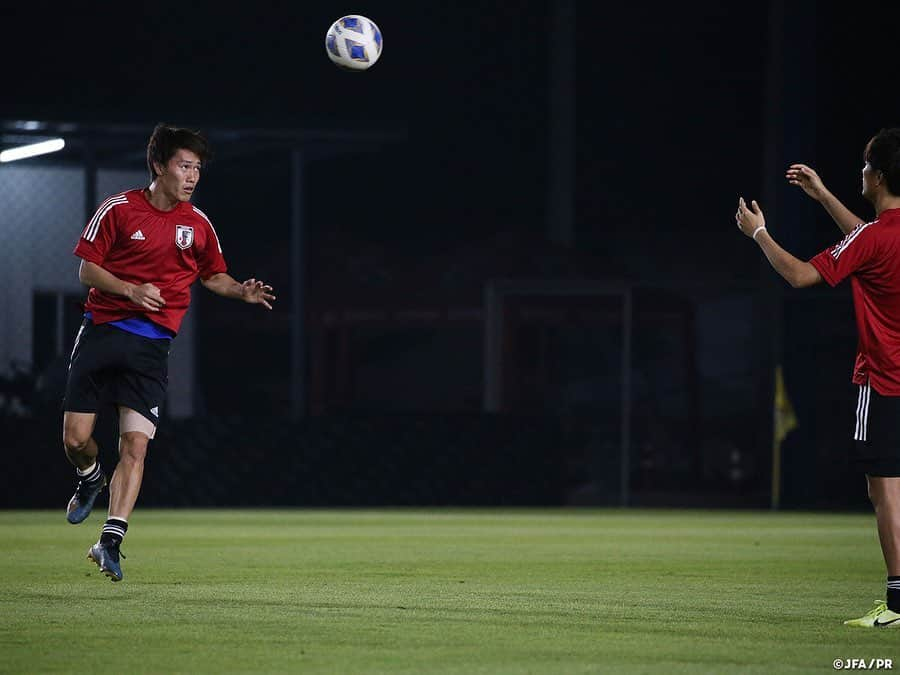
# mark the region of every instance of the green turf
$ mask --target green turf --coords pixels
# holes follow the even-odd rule
[[[900,630],[847,629],[841,621],[863,614],[884,592],[884,572],[871,515],[622,510],[136,511],[125,545],[124,582],[112,584],[84,556],[97,536],[102,513],[79,526],[69,526],[60,512],[0,512],[0,672],[221,673],[243,672],[364,673],[824,673],[836,658],[892,658],[900,669]]]

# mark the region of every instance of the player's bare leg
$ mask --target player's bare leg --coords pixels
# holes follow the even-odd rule
[[[110,494],[109,517],[127,521],[134,508],[141,486],[144,469],[144,463],[150,438],[145,433],[132,431],[121,434],[119,451],[120,455],[118,463],[110,483]]]
[[[95,562],[103,573],[114,581],[120,581],[123,577],[120,562],[120,546],[128,528],[128,520],[134,508],[141,487],[147,450],[150,439],[155,434],[155,426],[140,414],[128,408],[120,407],[120,431],[119,460],[110,484],[110,495],[109,516],[102,529],[99,541],[89,549],[88,558]]]
[[[869,496],[875,510],[878,533],[885,562],[888,576],[900,576],[900,477],[877,477],[867,476]]]
[[[63,444],[69,461],[78,469],[86,469],[95,463],[98,453],[98,447],[92,436],[96,421],[96,413],[65,412],[63,422]]]
[[[867,476],[869,497],[874,507],[879,537],[887,570],[887,598],[876,602],[872,610],[863,617],[844,622],[846,625],[871,628],[900,628],[900,477],[879,477]]]
[[[67,412],[64,413],[63,428],[63,444],[68,459],[76,468],[78,483],[76,489],[67,506],[67,520],[74,525],[80,523],[90,514],[95,500],[106,484],[106,478],[97,461],[98,447],[92,436],[96,421],[96,413]]]

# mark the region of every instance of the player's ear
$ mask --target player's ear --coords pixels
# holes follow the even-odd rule
[[[165,172],[165,167],[161,164],[159,162],[153,161],[153,166],[155,171],[157,175],[163,175]]]

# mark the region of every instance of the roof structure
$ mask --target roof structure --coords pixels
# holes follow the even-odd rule
[[[99,167],[133,167],[144,162],[146,143],[154,124],[91,123],[57,120],[8,119],[0,121],[0,151],[21,145],[62,137],[66,144],[64,149],[54,154],[54,162],[60,164],[83,164],[87,162]],[[190,125],[203,133],[210,142],[217,159],[229,159],[239,156],[283,150],[302,149],[307,158],[312,159],[350,152],[376,151],[385,145],[405,141],[408,137],[406,128],[381,129],[301,128],[249,128]]]

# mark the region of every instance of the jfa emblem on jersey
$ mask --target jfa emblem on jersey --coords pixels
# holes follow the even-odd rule
[[[183,225],[176,225],[176,245],[183,250],[188,249],[192,244],[194,240],[194,227]]]

